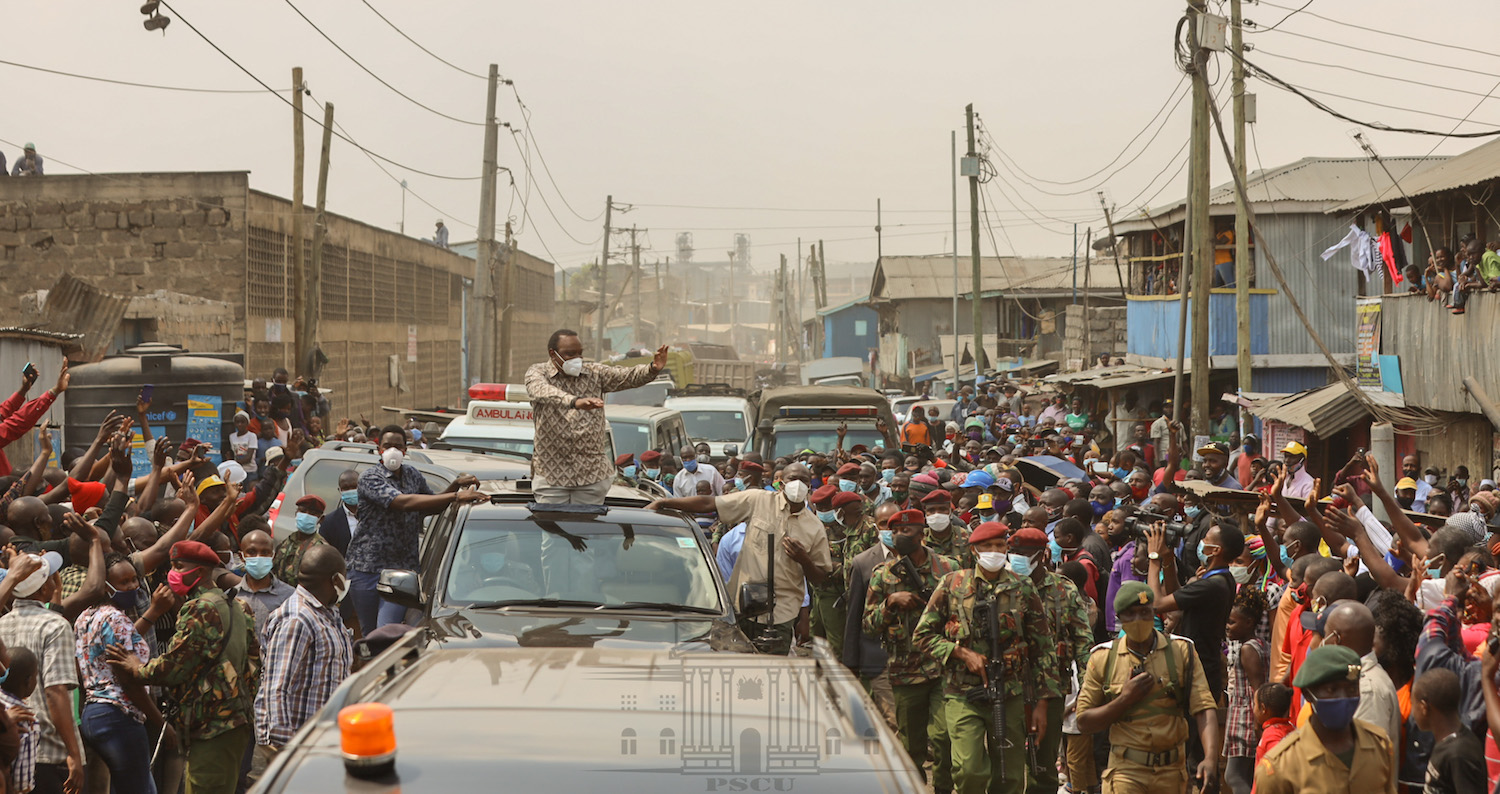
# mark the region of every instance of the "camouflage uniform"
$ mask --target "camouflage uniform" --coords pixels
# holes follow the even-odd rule
[[[846,531],[845,535],[846,539],[842,548],[841,578],[847,587],[848,570],[851,570],[853,558],[872,547],[879,541],[879,531],[872,516],[865,515],[856,526]]]
[[[1038,586],[1048,624],[1053,628],[1055,653],[1062,680],[1070,682],[1067,672],[1076,661],[1085,663],[1093,645],[1093,636],[1084,599],[1074,583],[1058,573],[1048,571],[1043,573]],[[1053,698],[1048,705],[1048,728],[1043,740],[1037,747],[1038,767],[1028,779],[1027,794],[1055,794],[1060,786],[1056,762],[1062,737],[1064,702],[1063,698]],[[1027,703],[1035,703],[1036,697],[1030,696]]]
[[[829,544],[833,568],[821,584],[812,586],[811,603],[811,630],[814,636],[823,637],[828,641],[836,656],[842,657],[845,622],[847,618],[848,605],[838,603],[843,599],[847,586],[847,569],[843,550],[850,537],[838,522],[823,525]]]
[[[898,592],[920,592],[896,567],[897,559],[879,566],[872,572],[861,625],[865,634],[878,638],[889,655],[886,670],[892,685],[898,730],[908,754],[924,774],[930,738],[934,753],[933,787],[935,791],[949,791],[952,787],[951,749],[943,713],[942,668],[937,659],[920,651],[914,644],[913,634],[922,615],[922,610],[895,610],[887,606],[887,597]],[[957,562],[928,548],[924,562],[915,565],[924,588],[935,588],[940,580],[959,568]]]
[[[964,568],[973,569],[977,563],[974,554],[969,544],[970,529],[955,516],[952,521],[946,538],[938,537],[929,527],[925,532],[924,544],[936,550],[938,553],[956,560]]]
[[[964,569],[948,575],[940,582],[913,635],[916,646],[944,665],[944,712],[952,748],[953,771],[957,791],[972,794],[983,792],[1022,792],[1024,783],[1025,733],[1024,699],[1030,692],[1043,699],[1061,698],[1063,694],[1053,630],[1046,617],[1034,583],[1004,568],[990,581],[977,569]],[[991,708],[968,702],[967,694],[983,685],[981,677],[971,672],[953,653],[958,646],[988,656],[989,648],[976,637],[975,605],[992,598],[998,611],[999,634],[995,644],[1006,649],[1002,659],[1005,726],[1001,732],[1012,745],[1005,749],[987,739],[993,721]],[[1005,778],[991,779],[1004,756]]]
[[[303,555],[312,547],[326,544],[320,533],[315,532],[310,535],[305,535],[299,531],[290,535],[278,544],[274,552],[273,565],[273,572],[276,578],[294,587],[298,586],[298,575]]]
[[[174,721],[182,741],[188,745],[186,768],[189,792],[233,792],[238,780],[242,758],[252,739],[254,697],[260,678],[260,648],[250,606],[237,599],[227,599],[218,589],[200,589],[181,606],[176,631],[168,645],[139,671],[141,682],[166,687],[181,711]]]

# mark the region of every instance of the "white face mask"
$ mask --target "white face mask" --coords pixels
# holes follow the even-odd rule
[[[1424,476],[1425,482],[1430,485],[1434,485],[1437,483],[1438,479],[1437,475],[1429,474]]]
[[[576,377],[580,375],[583,369],[583,359],[580,357],[563,360],[561,366],[561,371],[566,375],[572,377]]]
[[[978,565],[988,571],[994,572],[1000,570],[1009,564],[1009,557],[1006,553],[990,551],[991,552],[979,552],[977,556]]]
[[[1234,580],[1239,584],[1245,584],[1249,582],[1251,577],[1250,571],[1247,566],[1229,566],[1229,570]]]
[[[935,532],[942,532],[948,529],[951,524],[951,515],[939,513],[926,516],[927,526]],[[1001,554],[1002,558],[1006,555]]]
[[[392,472],[399,471],[404,461],[404,452],[398,448],[392,447],[384,450],[381,454],[382,463],[386,469]]]
[[[783,493],[788,502],[794,504],[800,504],[804,503],[808,495],[808,484],[800,480],[792,480],[785,483]]]
[[[336,573],[333,583],[336,593],[336,603],[343,602],[351,587],[351,584],[345,575]]]

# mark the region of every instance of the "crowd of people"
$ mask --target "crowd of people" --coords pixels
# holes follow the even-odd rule
[[[42,176],[44,172],[44,164],[43,159],[36,151],[35,143],[28,142],[24,145],[22,153],[10,170],[6,169],[7,161],[4,152],[0,150],[0,177],[7,175],[19,177],[24,176]]]
[[[244,792],[360,662],[404,634],[403,615],[383,608],[373,587],[383,567],[414,567],[421,517],[460,501],[477,501],[471,478],[462,478],[443,494],[432,494],[424,479],[402,459],[407,446],[423,437],[417,428],[340,420],[330,437],[375,439],[383,465],[341,474],[336,504],[310,494],[281,509],[295,514],[293,531],[276,543],[267,513],[305,452],[323,443],[331,406],[313,383],[278,369],[269,381],[255,380],[236,411],[221,462],[215,463],[219,439],[155,439],[146,420],[152,403],[143,392],[134,414],[110,412],[87,448],[54,450],[49,430],[39,428],[36,458],[27,469],[0,475],[0,787],[4,792],[131,792]],[[71,381],[65,364],[52,389],[28,400],[39,374],[29,367],[19,389],[0,405],[0,443],[8,444],[31,431]],[[148,449],[149,470],[143,475],[131,464],[133,443]]]
[[[915,409],[900,430],[901,448],[844,446],[771,460],[746,452],[704,476],[705,448],[621,454],[615,461],[619,482],[654,481],[672,494],[654,506],[695,514],[710,534],[730,589],[765,578],[767,544],[778,543],[775,614],[741,620],[741,627],[763,652],[781,654],[821,636],[867,687],[936,791],[1180,791],[1363,791],[1489,792],[1500,780],[1499,640],[1490,623],[1500,595],[1500,496],[1491,480],[1473,483],[1462,466],[1445,482],[1411,456],[1385,477],[1371,455],[1350,460],[1327,487],[1308,473],[1308,450],[1294,441],[1267,460],[1253,435],[1240,440],[1232,417],[1215,410],[1210,442],[1189,450],[1168,401],[1098,416],[1065,395],[1028,395],[1019,383],[989,383],[978,394],[966,386],[947,416]],[[1045,477],[1020,459],[1040,455],[1074,464],[1084,476]],[[1230,501],[1206,498],[1196,482],[1259,494]],[[1382,523],[1369,508],[1379,502],[1391,519]]]

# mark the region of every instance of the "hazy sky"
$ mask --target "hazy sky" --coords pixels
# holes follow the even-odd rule
[[[527,189],[525,162],[503,129],[499,157],[517,178],[514,194],[501,176],[500,217],[510,208],[523,248],[570,267],[597,257],[601,222],[580,220],[600,214],[606,193],[638,208],[615,221],[650,228],[651,257],[671,255],[675,233],[692,230],[701,258],[722,258],[737,230],[751,235],[756,268],[770,268],[798,239],[824,238],[831,261],[874,261],[876,197],[885,203],[886,253],[940,253],[951,247],[949,132],[963,127],[963,105],[972,101],[998,146],[1029,175],[1062,183],[1140,155],[1102,185],[1121,215],[1183,195],[1188,103],[1177,104],[1160,131],[1148,124],[1179,83],[1171,42],[1183,2],[957,2],[921,4],[840,0],[747,3],[572,0],[526,2],[369,1],[423,46],[478,74],[494,61],[532,110],[531,129],[563,194],[559,197],[532,150],[536,181]],[[257,85],[183,23],[190,22],[251,71],[278,89],[290,86],[290,67],[302,65],[315,99],[335,102],[338,120],[359,143],[392,159],[433,173],[475,177],[480,172],[482,129],[433,115],[379,84],[316,33],[285,0],[172,0],[177,13],[165,35],[143,31],[135,0],[57,0],[12,8],[5,60],[120,80],[203,88],[254,89]],[[272,95],[178,93],[94,83],[2,65],[9,100],[0,135],[12,162],[23,141],[35,141],[51,172],[250,170],[253,188],[291,195],[291,109]],[[1386,0],[1315,0],[1307,12],[1453,46],[1437,46],[1333,24],[1303,12],[1275,31],[1250,34],[1252,60],[1295,84],[1453,119],[1323,97],[1350,116],[1446,131],[1497,85],[1500,56],[1461,50],[1493,43],[1467,33],[1493,13],[1493,0],[1450,0],[1418,6]],[[292,0],[324,31],[379,76],[426,105],[469,121],[483,120],[484,82],[441,64],[399,36],[359,0]],[[1072,252],[1071,224],[1103,226],[1093,186],[1109,174],[1066,186],[1024,182],[992,151],[1000,175],[985,188],[1000,253],[1067,256]],[[1250,82],[1260,101],[1255,143],[1267,167],[1310,155],[1358,156],[1347,124],[1272,86]],[[401,218],[401,189],[357,150],[335,140],[329,209],[394,230]],[[438,216],[446,218],[455,240],[473,237],[480,183],[444,181],[387,166],[442,213],[408,197],[405,230],[426,237]],[[1371,137],[1383,154],[1426,154],[1440,139],[1375,132]],[[1464,129],[1500,128],[1500,100],[1488,100]],[[1289,13],[1267,3],[1247,4],[1245,16],[1267,27]],[[308,123],[307,191],[310,203],[316,178],[318,126]],[[502,87],[498,117],[523,127],[515,96]],[[960,253],[968,252],[967,187],[960,183]],[[1438,153],[1459,153],[1480,141],[1446,141]],[[1228,74],[1228,56],[1218,56],[1212,74]],[[1337,65],[1344,69],[1289,61],[1279,55]],[[686,209],[677,205],[766,209]],[[1228,175],[1217,160],[1214,183]]]

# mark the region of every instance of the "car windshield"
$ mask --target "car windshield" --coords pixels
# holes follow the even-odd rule
[[[710,563],[687,525],[619,524],[597,521],[539,517],[529,520],[472,519],[464,523],[456,543],[445,592],[445,603],[455,606],[494,605],[509,601],[524,602],[551,600],[606,607],[630,604],[677,605],[695,610],[722,610]]]
[[[474,437],[450,436],[442,439],[443,443],[455,448],[481,450],[512,452],[522,453],[529,456],[534,453],[534,441],[530,439],[509,439]]]
[[[794,426],[783,426],[776,428],[774,453],[774,457],[793,456],[805,449],[809,449],[819,452],[833,451],[838,445],[838,431],[832,427],[824,429],[802,428]],[[864,428],[850,426],[844,442],[844,447],[846,451],[857,445],[863,445],[869,448],[885,445],[885,441],[882,435],[872,427]]]
[[[638,453],[652,448],[650,437],[650,429],[648,424],[621,420],[609,420],[613,445],[616,450],[630,451]]]
[[[669,391],[672,387],[672,383],[656,381],[634,389],[610,392],[605,395],[605,403],[610,405],[662,406],[669,395]]]
[[[742,442],[749,435],[743,411],[723,410],[686,410],[681,413],[690,438],[718,442]]]

